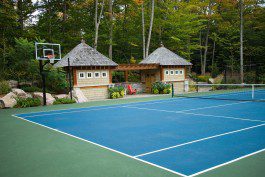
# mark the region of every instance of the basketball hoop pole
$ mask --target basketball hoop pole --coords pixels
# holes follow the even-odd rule
[[[72,94],[72,83],[71,79],[70,66],[70,62],[68,57],[68,72],[69,86],[69,91],[70,89],[69,93],[70,91],[70,95],[71,101],[73,99]]]
[[[45,73],[43,71],[43,64],[42,60],[39,60],[39,66],[40,72],[42,79],[42,84],[43,98],[43,105],[46,106],[46,82]]]

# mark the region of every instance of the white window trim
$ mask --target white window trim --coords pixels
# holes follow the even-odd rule
[[[174,70],[170,70],[170,75],[174,75]]]
[[[94,78],[100,78],[100,72],[94,72]],[[95,75],[98,73],[98,76]]]
[[[180,75],[183,75],[184,73],[183,69],[182,71],[181,69],[179,72]]]
[[[87,72],[87,76],[86,74],[87,78],[93,78],[93,73],[94,72]],[[91,75],[91,77],[88,77],[88,74],[90,73]]]
[[[107,78],[108,77],[108,73],[105,71],[101,72],[102,79],[103,78]],[[107,76],[103,76],[103,73],[107,74],[105,75]]]
[[[81,79],[85,79],[86,77],[85,72],[79,72],[78,74],[78,78]],[[81,74],[83,74],[83,77],[81,77]]]
[[[179,75],[179,70],[175,70],[175,75]]]
[[[169,70],[165,70],[165,75],[169,75]]]

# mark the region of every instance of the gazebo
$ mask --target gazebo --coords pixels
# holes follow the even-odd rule
[[[85,43],[83,39],[82,42],[75,47],[58,62],[53,66],[58,67],[64,67],[64,68],[68,67],[68,60],[69,58],[69,63],[71,70],[73,74],[73,82],[74,90],[81,90],[82,94],[89,100],[108,98],[108,86],[112,83],[112,79],[111,70],[117,67],[119,65],[113,61]]]

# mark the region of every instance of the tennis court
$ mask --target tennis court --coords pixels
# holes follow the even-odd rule
[[[265,131],[265,102],[242,101],[192,98],[173,98],[169,99],[107,106],[99,106],[83,108],[21,114],[13,115],[16,117],[70,136],[85,141],[145,163],[171,172],[181,176],[195,176],[261,152],[265,150],[265,141],[264,137]]]

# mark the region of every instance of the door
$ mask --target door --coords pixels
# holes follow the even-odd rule
[[[155,74],[146,74],[145,77],[146,90],[145,88],[146,92],[147,93],[151,93],[152,85],[152,83],[154,83],[156,79],[155,78]]]

